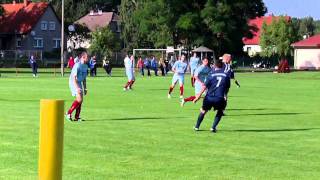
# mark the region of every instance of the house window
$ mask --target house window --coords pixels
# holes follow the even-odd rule
[[[55,24],[56,26],[55,22],[51,21],[49,23],[49,30],[54,31],[56,30]]]
[[[34,38],[34,45],[32,45],[36,48],[43,48],[43,38]]]
[[[46,30],[49,28],[47,27],[48,25],[47,21],[41,21],[41,30]]]
[[[21,38],[17,38],[16,41],[16,47],[21,47],[22,46],[22,42]]]
[[[61,39],[56,38],[54,39],[53,40],[53,44],[54,44],[53,48],[60,48],[61,46]]]

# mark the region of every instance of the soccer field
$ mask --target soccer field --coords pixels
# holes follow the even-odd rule
[[[258,73],[237,73],[236,75],[242,86],[238,88],[232,83],[227,110],[218,127],[218,134],[213,134],[209,132],[215,113],[211,112],[206,116],[199,132],[194,132],[193,127],[196,121],[202,101],[195,104],[190,103],[180,108],[178,87],[174,90],[172,99],[166,99],[171,77],[138,77],[133,91],[123,92],[122,87],[126,81],[122,71],[117,70],[114,77],[102,77],[88,78],[88,94],[85,98],[82,114],[83,122],[65,122],[63,169],[63,179],[70,179],[258,179],[320,179],[320,72],[299,72],[288,74]],[[21,74],[17,77],[13,74],[3,73],[0,82],[0,179],[37,179],[38,167],[39,117],[39,100],[45,98],[64,99],[67,111],[73,100],[68,89],[68,78],[55,77],[50,73],[42,73],[39,78],[32,78],[30,74]],[[194,94],[187,75],[186,80],[185,96]]]

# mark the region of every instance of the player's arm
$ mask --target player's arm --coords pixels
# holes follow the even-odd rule
[[[176,73],[176,64],[175,62],[172,68],[172,72],[175,73]]]
[[[77,82],[77,74],[73,75],[73,80],[74,86],[76,89],[78,94],[81,94],[81,88],[80,88],[78,83]]]

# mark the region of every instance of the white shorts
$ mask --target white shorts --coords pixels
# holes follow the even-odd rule
[[[178,81],[179,81],[179,85],[181,86],[184,85],[184,75],[182,75],[174,74],[173,78],[172,79],[172,86],[174,86],[177,82]]]
[[[132,70],[126,70],[126,74],[128,78],[128,82],[129,81],[135,80],[134,74]]]

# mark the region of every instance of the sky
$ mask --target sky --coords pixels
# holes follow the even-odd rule
[[[315,19],[320,20],[320,0],[263,0],[268,9],[268,13],[266,14],[270,14],[272,13],[275,15],[287,15],[293,17],[298,17],[298,18],[310,16],[314,18]]]

